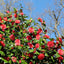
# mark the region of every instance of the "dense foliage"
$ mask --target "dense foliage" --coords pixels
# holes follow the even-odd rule
[[[38,18],[38,21],[41,25],[42,28],[38,27],[38,23],[37,24],[34,20],[30,19],[28,20],[26,15],[22,12],[22,10],[21,8],[19,13],[14,7],[14,13],[12,13],[8,11],[6,11],[7,15],[6,16],[2,18],[0,16],[0,64],[6,64],[4,63],[8,64],[6,63],[11,64],[57,64],[64,63],[64,50],[62,50],[62,40],[59,36],[56,40],[52,38],[45,33],[47,33],[45,21],[40,18]]]

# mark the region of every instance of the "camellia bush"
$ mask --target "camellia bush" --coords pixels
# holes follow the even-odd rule
[[[51,39],[50,36],[47,35],[47,33],[45,21],[40,18],[37,19],[38,23],[39,21],[39,24],[35,22],[36,21],[32,20],[32,18],[28,20],[26,15],[22,12],[22,8],[21,8],[19,13],[14,7],[14,13],[12,13],[8,11],[5,12],[7,13],[4,17],[0,17],[0,64],[64,64],[64,50],[62,50],[62,40],[59,36],[57,39],[53,39],[53,35]],[[41,26],[41,29],[39,26],[40,23]]]

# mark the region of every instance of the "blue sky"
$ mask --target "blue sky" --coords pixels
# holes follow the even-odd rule
[[[32,5],[31,6],[35,9],[32,11],[32,15],[37,14],[37,13],[40,14],[45,10],[43,9],[46,9],[52,6],[53,6],[53,1],[51,0],[25,0],[25,2],[28,2],[26,3],[31,2],[34,4]],[[28,14],[27,13],[26,10],[24,13]],[[22,4],[23,6],[25,5],[23,4]]]

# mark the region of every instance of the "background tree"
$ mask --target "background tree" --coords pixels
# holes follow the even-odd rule
[[[64,11],[63,13],[64,9],[64,0],[54,0],[53,3],[54,1],[54,5],[53,6],[46,9],[44,14],[43,12],[41,15],[41,17],[44,19],[46,19],[47,29],[48,29],[48,33],[50,36],[51,38],[53,35],[54,38],[61,37],[64,41]],[[64,46],[64,43],[63,44]]]
[[[22,0],[11,0],[13,1],[9,0],[0,0],[0,16],[1,16],[5,15],[3,14],[6,10],[11,11],[13,11],[13,8],[15,8],[19,9],[21,6],[21,4]]]

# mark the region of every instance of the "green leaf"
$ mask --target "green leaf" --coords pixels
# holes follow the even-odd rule
[[[0,46],[0,50],[2,47],[3,46]]]
[[[35,54],[39,54],[40,53],[36,51]]]
[[[29,52],[33,52],[34,50],[35,49],[31,49],[30,51],[29,49]]]
[[[24,60],[22,60],[22,64],[26,64],[28,63]]]
[[[6,63],[8,63],[8,61],[1,57],[0,59],[4,61]]]
[[[60,57],[61,56],[57,53],[55,54],[56,58]]]
[[[2,51],[0,51],[0,54],[4,56],[5,56],[5,53]]]
[[[53,56],[51,56],[52,61],[53,60]]]
[[[16,8],[14,8],[14,11],[16,11]]]
[[[41,37],[38,43],[41,45],[42,43],[42,39]]]
[[[64,58],[63,61],[64,63]]]
[[[46,54],[45,52],[45,56],[48,56],[47,52]]]

